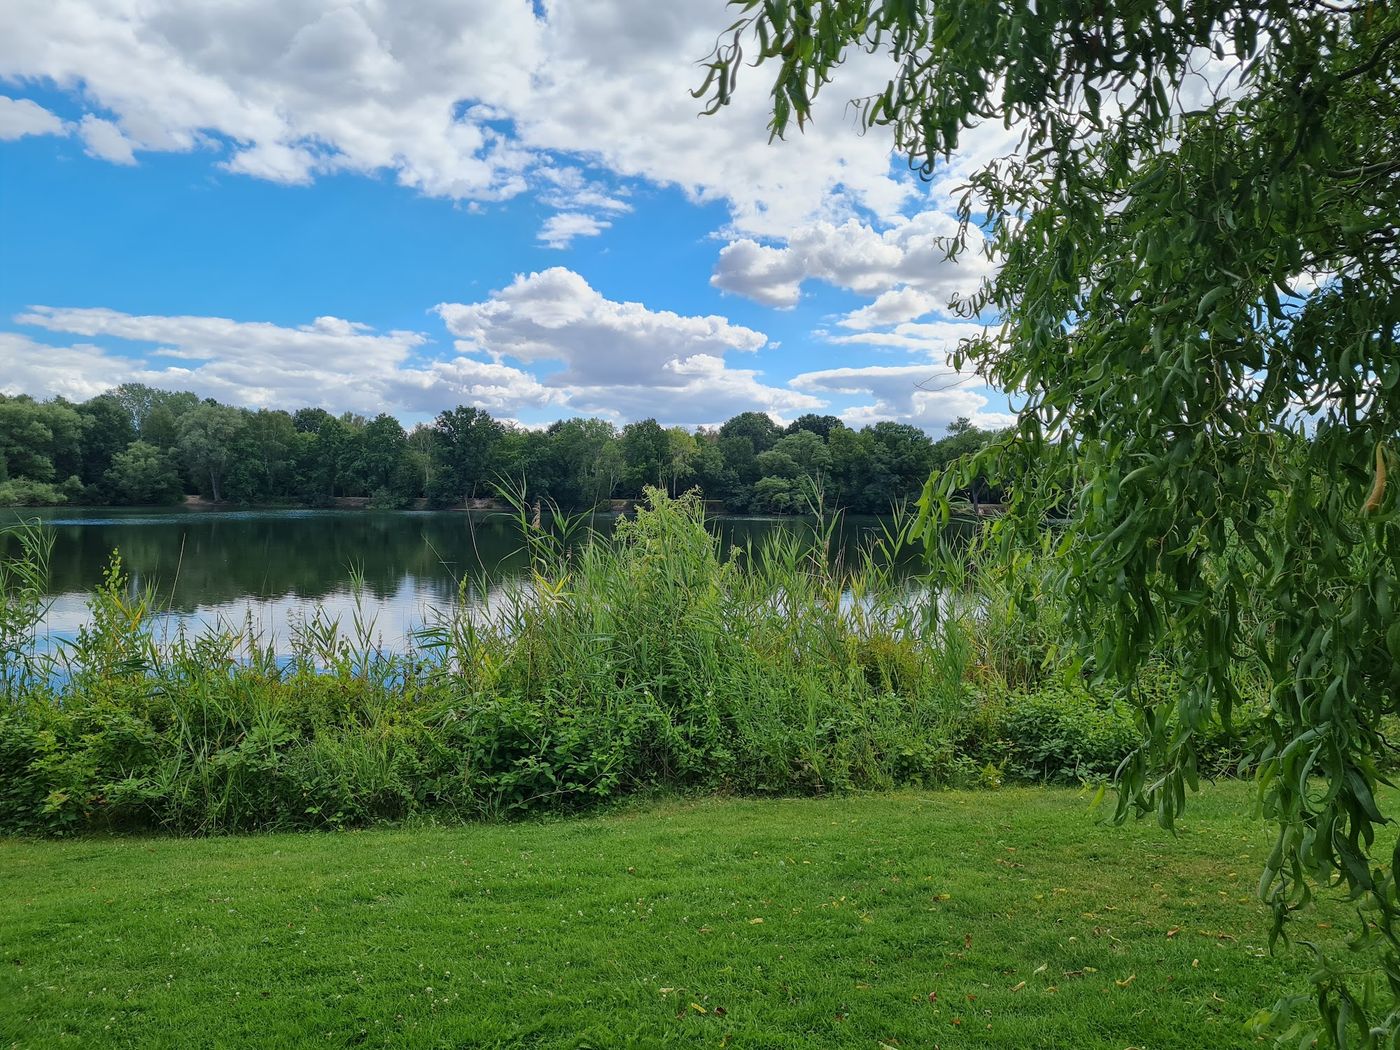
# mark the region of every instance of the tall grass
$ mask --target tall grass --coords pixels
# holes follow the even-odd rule
[[[1024,599],[1036,576],[974,564],[911,580],[894,568],[909,554],[906,524],[897,518],[847,561],[833,555],[836,520],[819,512],[810,535],[776,532],[756,548],[723,552],[696,498],[651,493],[647,504],[605,541],[571,518],[516,505],[530,571],[507,582],[486,616],[463,601],[419,633],[406,653],[381,652],[362,611],[348,625],[317,611],[291,631],[289,652],[275,653],[250,624],[156,639],[154,594],[130,592],[117,557],[92,597],[90,622],[72,644],[45,654],[33,642],[42,607],[45,538],[24,532],[20,557],[0,565],[5,604],[0,626],[0,831],[54,834],[93,828],[150,828],[197,833],[295,826],[344,826],[431,812],[457,817],[502,817],[544,808],[570,809],[652,788],[811,793],[897,785],[995,782],[1006,774],[1053,778],[1103,776],[1119,761],[1134,738],[1131,712],[1055,674],[1054,608]],[[463,596],[484,581],[462,580]]]

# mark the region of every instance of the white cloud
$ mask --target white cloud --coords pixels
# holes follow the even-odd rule
[[[69,129],[58,116],[28,99],[15,99],[0,95],[0,141],[17,139],[27,135],[66,135]]]
[[[605,229],[611,226],[611,222],[581,212],[559,212],[550,217],[543,225],[537,238],[551,249],[567,249],[575,238],[597,236]]]
[[[968,417],[977,427],[994,428],[1010,425],[1015,417],[1007,413],[983,412],[990,399],[982,393],[967,388],[967,384],[977,382],[976,376],[961,375],[944,366],[925,364],[921,365],[852,367],[809,372],[794,377],[790,384],[795,388],[824,393],[871,396],[874,401],[842,411],[839,416],[851,427],[860,427],[884,420],[911,423],[936,434],[958,417]]]
[[[701,118],[691,92],[700,77],[699,64],[731,17],[722,0],[667,5],[648,0],[554,0],[538,14],[532,0],[425,0],[408,6],[368,0],[246,0],[237,4],[76,0],[13,0],[0,48],[0,75],[18,81],[49,81],[78,95],[91,109],[90,151],[124,164],[134,151],[217,149],[229,171],[295,184],[328,172],[393,172],[401,183],[430,195],[467,200],[500,200],[535,185],[547,195],[566,190],[551,173],[576,167],[565,155],[620,176],[680,187],[696,201],[728,201],[736,231],[774,237],[815,219],[838,221],[858,210],[889,221],[919,193],[915,179],[890,157],[890,137],[878,131],[860,136],[838,100],[881,88],[892,69],[887,55],[854,54],[827,91],[833,101],[805,133],[770,145],[766,91],[754,82],[718,117]],[[562,201],[562,210],[604,215],[625,202],[607,188]]]
[[[901,286],[882,293],[866,306],[853,311],[837,322],[842,327],[865,330],[910,321],[946,307],[946,298],[932,292],[906,286]]]
[[[922,353],[934,360],[944,359],[963,342],[983,335],[987,328],[979,323],[937,320],[924,322],[898,324],[891,331],[863,332],[828,337],[830,343],[887,347]]]
[[[560,0],[550,6],[542,43],[547,60],[538,71],[533,96],[513,110],[523,138],[533,146],[587,157],[617,174],[680,187],[697,202],[728,201],[735,230],[773,238],[814,219],[838,220],[858,209],[891,220],[917,192],[915,178],[890,159],[890,136],[879,129],[860,136],[840,101],[883,88],[894,67],[886,55],[853,54],[827,90],[831,102],[805,132],[776,143],[768,142],[769,98],[760,79],[770,71],[743,71],[748,84],[719,116],[699,117],[700,104],[689,94],[701,78],[698,64],[733,17],[723,0],[657,4],[654,0]]]
[[[1016,135],[992,123],[965,133],[963,151],[931,187],[922,186],[892,154],[884,129],[860,135],[841,100],[881,88],[893,70],[887,54],[853,53],[826,91],[815,124],[784,142],[768,142],[768,69],[746,69],[735,103],[713,118],[698,117],[698,63],[733,16],[723,0],[672,3],[638,0],[425,0],[407,6],[372,0],[241,0],[236,4],[192,4],[176,0],[11,0],[6,34],[0,36],[0,78],[66,90],[89,111],[70,126],[29,100],[0,99],[0,135],[78,132],[89,154],[126,165],[149,151],[204,151],[228,172],[285,183],[308,183],[328,173],[386,173],[411,190],[479,205],[529,192],[552,213],[541,226],[539,242],[558,249],[603,232],[632,206],[630,179],[679,188],[694,202],[728,208],[714,286],[780,308],[798,304],[807,282],[822,282],[871,300],[834,321],[845,332],[830,342],[942,354],[957,340],[924,324],[952,295],[972,291],[989,266],[973,242],[957,266],[946,261],[940,239],[957,231],[946,210],[954,186],[974,164],[1008,151]],[[463,344],[450,361],[428,358],[423,334],[265,325],[212,318],[135,318],[103,310],[114,329],[92,334],[147,343],[139,367],[187,365],[184,384],[229,400],[328,403],[341,407],[429,406],[475,397],[494,412],[593,405],[624,418],[656,414],[674,421],[713,421],[749,407],[781,414],[819,407],[821,386],[770,385],[756,369],[730,368],[728,354],[771,349],[761,334],[718,317],[685,316],[605,299],[569,270],[550,270],[519,280],[478,304],[444,304],[441,315]],[[27,322],[81,335],[82,311],[36,312]],[[88,347],[120,368],[130,359]]]
[[[433,361],[418,369],[405,369],[385,385],[386,395],[393,404],[405,406],[419,413],[433,415],[452,405],[463,403],[488,411],[499,418],[510,419],[523,409],[567,405],[567,399],[563,391],[546,387],[530,372],[509,366],[462,357],[456,357],[445,361]]]
[[[299,327],[198,316],[137,316],[102,308],[60,308],[36,306],[18,316],[16,322],[61,333],[138,344],[133,353],[117,354],[93,347],[82,347],[82,378],[101,389],[131,379],[169,388],[187,389],[228,402],[261,407],[294,407],[307,404],[375,413],[393,407],[384,398],[411,370],[410,356],[427,340],[419,333],[398,331],[380,334],[339,318],[323,317]],[[54,349],[27,340],[4,347],[5,373],[28,376],[30,394],[62,393],[62,383],[48,375],[47,357]]]
[[[191,150],[219,135],[230,147],[229,170],[280,181],[299,182],[330,171],[394,171],[401,182],[431,195],[490,200],[512,195],[525,187],[519,173],[532,161],[528,149],[508,141],[481,115],[459,114],[461,101],[500,103],[529,96],[532,71],[538,67],[540,27],[529,0],[425,0],[408,7],[363,0],[331,6],[307,0],[249,0],[240,4],[98,3],[91,0],[13,0],[0,41],[0,74],[16,80],[47,80],[78,93],[137,150]],[[110,132],[95,128],[88,147],[97,155],[126,163]]]
[[[437,308],[464,354],[487,356],[498,364],[509,359],[527,364],[557,364],[563,367],[542,377],[544,387],[559,392],[571,408],[629,419],[654,416],[668,423],[704,423],[752,409],[782,414],[821,406],[819,397],[761,383],[757,370],[731,369],[724,360],[728,352],[755,353],[767,344],[765,335],[717,316],[687,316],[605,298],[574,271],[559,267],[518,277],[510,285],[477,304],[440,304]]]
[[[633,206],[624,199],[627,194],[626,189],[608,187],[600,181],[589,179],[580,168],[572,166],[555,167],[543,166],[537,172],[543,184],[541,199],[544,203],[561,210],[581,210],[588,209],[617,214],[630,212]]]
[[[669,424],[713,424],[752,408],[782,417],[826,405],[815,394],[763,383],[759,370],[731,368],[724,359],[728,352],[755,353],[766,345],[765,335],[716,316],[689,316],[606,299],[573,271],[556,268],[522,277],[478,304],[442,304],[436,309],[457,339],[454,351],[435,353],[426,334],[410,331],[378,332],[358,322],[327,316],[296,327],[215,317],[134,315],[103,308],[30,307],[14,321],[64,335],[125,344],[119,353],[104,345],[49,346],[17,333],[0,333],[0,373],[5,391],[85,399],[127,380],[192,391],[235,405],[285,408],[316,405],[336,411],[430,415],[455,404],[473,404],[503,418],[541,409],[560,415],[597,412],[623,421],[654,416]]]
[[[794,232],[783,247],[771,247],[746,237],[729,243],[721,252],[711,283],[719,288],[776,307],[793,307],[799,302],[804,281],[816,280],[878,299],[866,309],[872,322],[879,323],[879,315],[897,316],[902,311],[917,310],[917,317],[946,302],[954,295],[970,293],[990,270],[978,231],[969,229],[967,249],[956,261],[947,259],[947,240],[959,232],[956,219],[937,211],[925,211],[909,219],[900,219],[883,232],[852,218],[840,225],[820,221]],[[859,310],[841,322],[851,327],[867,323]],[[888,296],[892,289],[899,294],[892,300]]]
[[[130,363],[112,358],[99,347],[86,344],[62,347],[40,344],[19,333],[0,331],[0,393],[11,395],[27,394],[43,398],[61,396],[76,401],[86,400],[132,377]]]
[[[132,165],[136,163],[132,141],[123,132],[118,126],[110,121],[87,114],[82,118],[78,129],[89,155],[120,165]]]

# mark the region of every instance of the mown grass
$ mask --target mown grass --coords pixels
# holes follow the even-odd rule
[[[716,799],[639,803],[599,816],[542,822],[194,839],[139,837],[0,841],[0,1046],[27,1047],[393,1046],[398,1047],[793,1047],[1224,1048],[1256,1045],[1244,1024],[1259,1007],[1306,985],[1305,960],[1298,952],[1271,957],[1263,947],[1266,916],[1251,892],[1267,845],[1263,829],[1248,816],[1251,787],[1236,783],[1207,788],[1174,838],[1152,825],[1101,826],[1080,790],[1036,788],[779,800]]]

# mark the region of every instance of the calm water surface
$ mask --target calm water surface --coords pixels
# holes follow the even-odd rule
[[[283,647],[290,627],[319,607],[348,626],[355,609],[352,575],[363,576],[362,611],[373,619],[373,635],[386,649],[402,650],[410,633],[456,606],[460,580],[479,580],[484,572],[493,582],[484,588],[469,583],[465,598],[474,611],[488,612],[504,581],[524,569],[520,537],[510,515],[446,512],[129,510],[56,508],[47,510],[0,511],[0,522],[40,519],[55,536],[49,580],[51,603],[44,626],[47,645],[73,637],[88,617],[87,600],[116,549],[134,591],[151,585],[159,598],[161,631],[251,624],[266,640]],[[790,519],[722,518],[711,523],[727,544],[755,545],[779,528],[810,530],[810,526]],[[879,519],[850,517],[844,522],[842,543],[849,548],[857,546]],[[595,527],[610,533],[616,518],[599,514]],[[13,552],[13,542],[0,537],[0,553]]]

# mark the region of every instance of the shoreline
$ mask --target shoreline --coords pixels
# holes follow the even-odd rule
[[[434,507],[425,499],[419,498],[402,507],[374,507],[372,497],[335,497],[330,503],[316,506],[300,503],[249,503],[215,502],[200,496],[186,496],[182,501],[168,504],[118,504],[102,505],[69,503],[32,506],[3,506],[0,511],[22,512],[27,510],[64,511],[147,510],[182,510],[203,513],[217,513],[233,511],[320,511],[474,513],[513,513],[513,508],[497,499],[489,498],[473,499],[461,505]],[[752,514],[730,511],[718,500],[705,500],[703,504],[706,517],[765,520],[793,520],[811,517],[807,514]],[[634,513],[640,501],[635,499],[614,499],[607,506],[568,512],[627,515]],[[994,517],[1006,509],[1000,504],[982,504],[975,513],[958,514],[953,517],[969,519]],[[861,514],[857,517],[877,517],[881,516]]]

